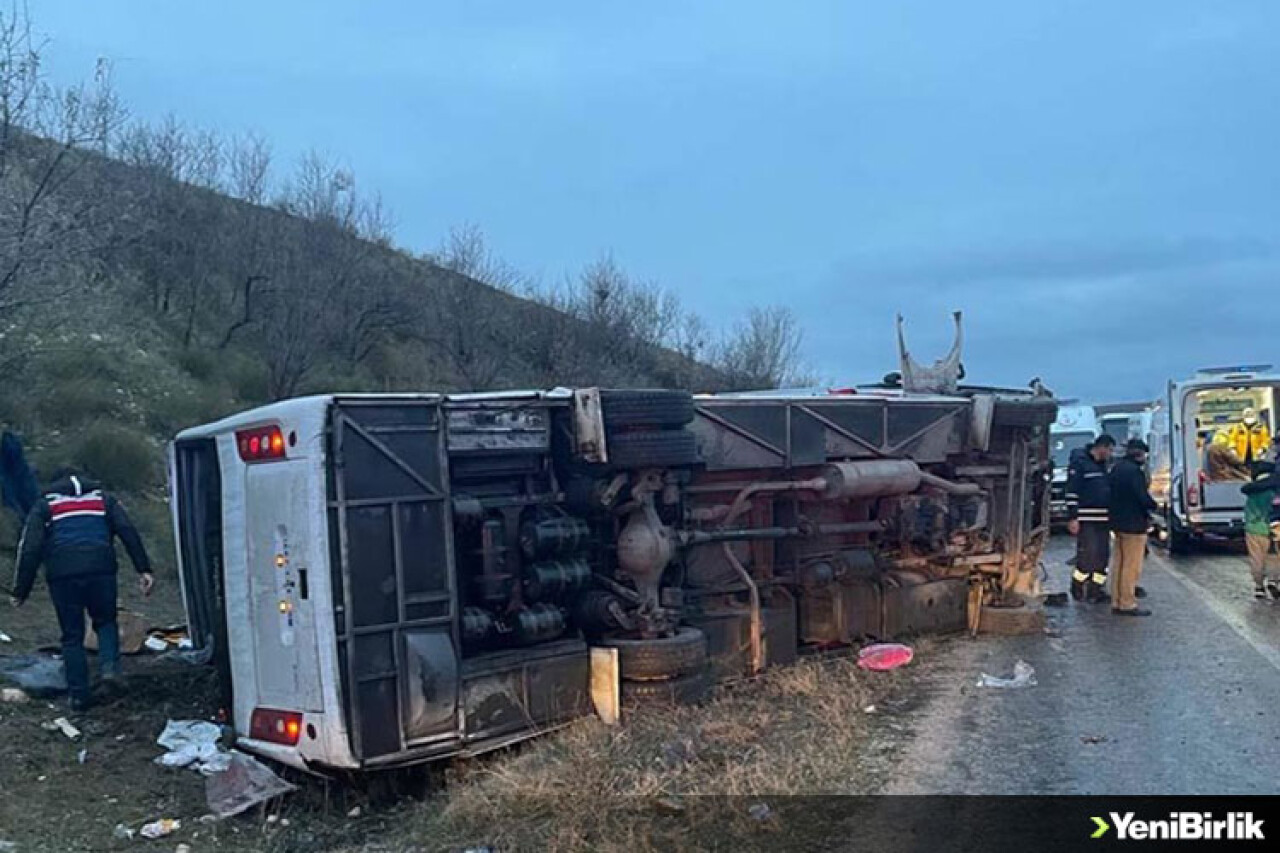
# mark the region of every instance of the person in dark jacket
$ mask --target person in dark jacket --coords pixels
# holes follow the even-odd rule
[[[1150,514],[1159,508],[1149,493],[1147,477],[1143,468],[1149,449],[1143,440],[1134,438],[1127,443],[1125,456],[1114,465],[1109,475],[1110,503],[1110,525],[1116,540],[1115,574],[1113,581],[1113,615],[1149,616],[1152,611],[1138,607],[1138,582],[1141,576],[1151,522]]]
[[[1089,447],[1087,452],[1073,459],[1070,466],[1066,494],[1069,517],[1068,530],[1077,540],[1076,563],[1072,574],[1071,595],[1076,600],[1103,603],[1111,600],[1106,591],[1107,571],[1110,555],[1110,537],[1109,524],[1110,496],[1108,468],[1115,444],[1114,438],[1104,432]]]
[[[121,504],[95,484],[69,471],[57,478],[28,515],[19,544],[16,579],[10,603],[20,607],[30,595],[40,563],[45,565],[47,586],[59,620],[64,667],[73,712],[87,709],[90,697],[88,667],[84,646],[86,610],[99,639],[100,676],[107,681],[120,675],[118,627],[116,621],[117,593],[117,563],[113,539],[120,538],[138,574],[142,595],[149,595],[154,582],[149,559],[141,538]]]

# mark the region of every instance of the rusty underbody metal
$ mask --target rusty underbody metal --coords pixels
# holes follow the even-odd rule
[[[769,665],[769,620],[795,623],[799,644],[830,646],[931,631],[980,630],[984,607],[1014,608],[1039,592],[1038,569],[1047,531],[1048,428],[1055,408],[1051,400],[1013,392],[961,391],[953,395],[913,395],[881,389],[850,395],[701,397],[693,426],[704,465],[688,482],[683,523],[675,536],[682,545],[684,599],[695,625],[717,624],[733,613],[746,627],[713,653],[740,657],[747,674]]]

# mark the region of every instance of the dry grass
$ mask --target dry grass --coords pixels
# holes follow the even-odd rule
[[[863,709],[882,700],[903,673],[867,674],[845,659],[807,661],[771,672],[758,680],[726,688],[705,706],[642,714],[614,729],[588,718],[517,752],[457,765],[451,772],[448,796],[406,814],[402,840],[367,850],[454,849],[486,845],[501,851],[532,850],[663,851],[677,849],[776,849],[780,841],[795,842],[795,821],[783,820],[790,796],[858,793],[867,791],[858,756],[866,747],[871,716]],[[760,819],[760,805],[767,805],[771,817]],[[820,834],[822,822],[804,821]]]

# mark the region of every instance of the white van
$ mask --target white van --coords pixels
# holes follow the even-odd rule
[[[1058,524],[1066,522],[1068,518],[1066,495],[1069,463],[1073,452],[1086,448],[1102,433],[1093,407],[1071,401],[1060,404],[1057,418],[1050,428],[1050,441],[1053,469],[1051,487],[1051,523]]]
[[[1276,407],[1280,376],[1268,365],[1245,366],[1201,369],[1191,379],[1169,383],[1167,396],[1151,409],[1149,430],[1151,491],[1161,509],[1157,523],[1159,535],[1174,553],[1184,551],[1191,542],[1206,535],[1242,536],[1245,497],[1240,489],[1250,476],[1249,464],[1270,453],[1270,445],[1276,429]],[[1243,422],[1246,408],[1256,413],[1256,425],[1248,432]]]

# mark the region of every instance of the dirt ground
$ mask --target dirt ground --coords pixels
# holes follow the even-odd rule
[[[705,706],[649,713],[613,729],[589,718],[526,744],[479,759],[359,781],[314,779],[281,770],[299,791],[237,818],[210,821],[199,774],[157,766],[155,739],[168,719],[206,719],[213,707],[211,671],[147,654],[127,659],[125,687],[84,716],[73,718],[84,734],[75,742],[40,725],[65,713],[61,704],[41,700],[0,705],[0,838],[19,851],[171,850],[184,843],[193,851],[289,851],[566,850],[776,849],[798,845],[819,850],[826,825],[814,814],[814,801],[793,801],[792,794],[869,793],[880,789],[893,768],[896,738],[876,736],[899,728],[897,718],[918,700],[914,686],[943,640],[920,643],[917,663],[893,673],[864,673],[847,656],[805,660],[751,682],[725,687]],[[16,639],[0,653],[21,652],[55,639],[51,612],[42,614],[43,591],[36,592],[29,610],[5,611],[0,627]],[[161,817],[179,818],[182,828],[161,842],[113,838],[118,823],[133,829]],[[170,590],[143,604],[127,592],[124,603],[166,622],[176,601]]]

